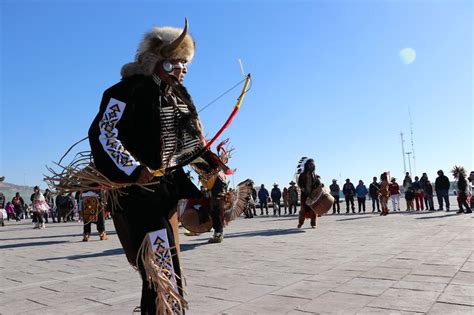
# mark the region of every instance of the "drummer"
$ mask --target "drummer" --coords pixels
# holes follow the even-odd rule
[[[298,180],[298,185],[301,191],[301,203],[299,215],[299,222],[297,227],[301,228],[306,218],[310,218],[311,227],[316,229],[316,213],[305,203],[307,198],[311,194],[312,190],[321,185],[320,177],[315,174],[315,165],[313,159],[308,159],[305,163],[303,172],[299,175]]]

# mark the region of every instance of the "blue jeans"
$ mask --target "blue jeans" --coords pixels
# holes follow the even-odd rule
[[[446,206],[446,210],[449,210],[450,205],[449,201],[449,197],[448,190],[440,190],[436,191],[439,207],[440,210],[443,210],[443,199],[444,199]]]

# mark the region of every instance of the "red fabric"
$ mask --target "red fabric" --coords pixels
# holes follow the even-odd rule
[[[389,186],[389,190],[391,195],[401,194],[400,193],[400,189],[398,184],[396,183],[390,183]]]

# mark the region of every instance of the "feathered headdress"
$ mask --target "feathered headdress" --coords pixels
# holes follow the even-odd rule
[[[454,166],[451,172],[452,172],[454,178],[461,178],[459,177],[465,178],[467,173],[463,166]]]
[[[298,162],[296,170],[296,176],[300,174],[304,171],[304,167],[305,163],[311,158],[306,157],[302,157]]]

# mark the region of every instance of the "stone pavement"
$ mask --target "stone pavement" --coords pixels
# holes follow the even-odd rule
[[[387,218],[372,214],[329,215],[321,217],[315,230],[309,228],[308,220],[301,230],[296,228],[296,216],[287,217],[259,216],[253,219],[240,218],[225,229],[225,238],[223,244],[207,244],[210,233],[194,237],[186,237],[181,233],[183,266],[187,279],[188,300],[190,308],[187,314],[452,314],[474,314],[474,292],[473,215],[437,211],[417,213],[391,213]],[[81,242],[82,225],[75,223],[49,224],[45,230],[33,230],[31,223],[7,222],[5,227],[0,227],[0,314],[132,314],[133,308],[139,304],[141,285],[138,275],[127,263],[111,221],[106,222],[110,240],[100,242],[96,233],[88,243]]]

